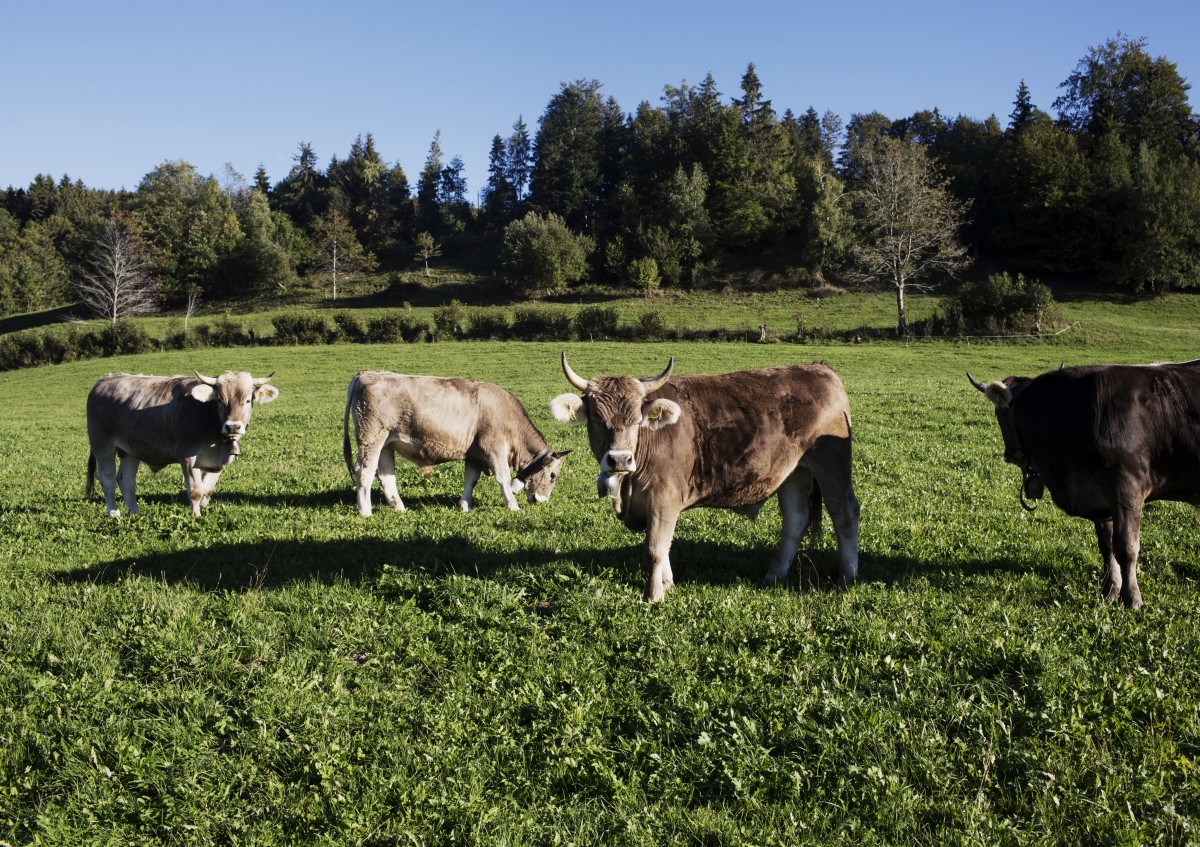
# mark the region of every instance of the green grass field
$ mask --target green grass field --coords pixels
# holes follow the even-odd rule
[[[1182,844],[1200,841],[1200,530],[1189,506],[1153,503],[1145,513],[1140,580],[1147,607],[1140,615],[1099,601],[1100,568],[1090,525],[1043,504],[1031,515],[1018,506],[1019,471],[1004,464],[991,406],[966,382],[1089,362],[1185,359],[1200,355],[1195,298],[1121,305],[1079,304],[1090,344],[568,344],[578,372],[657,374],[672,354],[682,375],[821,358],[842,374],[854,406],[856,487],[862,506],[860,582],[844,593],[830,587],[836,568],[832,535],[799,556],[788,588],[758,589],[780,528],[772,505],[754,523],[718,510],[685,513],[671,553],[677,584],[661,605],[642,603],[639,542],[595,496],[596,467],[582,431],[553,422],[546,404],[566,389],[555,343],[472,343],[204,350],[80,362],[0,375],[0,844],[580,844]],[[480,481],[473,513],[457,512],[462,466],[444,465],[427,478],[404,465],[400,491],[410,511],[359,516],[340,448],[346,381],[362,367],[488,379],[515,392],[554,448],[574,447],[551,503],[508,513],[492,480]],[[167,374],[232,368],[278,373],[279,400],[256,411],[241,453],[200,520],[190,517],[177,468],[139,476],[140,515],[108,520],[100,497],[84,501],[84,398],[95,379],[110,370]]]

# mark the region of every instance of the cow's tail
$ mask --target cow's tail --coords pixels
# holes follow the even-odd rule
[[[352,479],[356,478],[349,432],[349,420],[353,398],[359,382],[357,375],[350,382],[347,394],[347,399],[343,423],[343,454],[346,465]]]
[[[810,545],[817,545],[821,537],[822,519],[822,496],[819,484],[814,477],[812,488],[809,497],[809,525],[807,530]]]
[[[89,452],[87,467],[87,473],[85,489],[85,498],[91,498],[94,492],[94,485],[97,466],[95,455]]]

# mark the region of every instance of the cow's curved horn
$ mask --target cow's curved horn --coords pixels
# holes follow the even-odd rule
[[[644,378],[641,380],[644,384],[646,393],[654,391],[667,381],[671,374],[674,364],[674,359],[672,355],[665,370],[657,376],[652,378]]]
[[[570,366],[567,359],[567,355],[564,349],[561,360],[563,371],[569,383],[578,390],[583,391],[587,389],[587,380],[579,376]]]
[[[205,384],[211,386],[216,386],[217,382],[216,378],[203,375],[198,371],[194,371],[195,375]]]
[[[267,383],[276,375],[276,371],[271,371],[273,372],[266,377],[260,378],[255,378],[251,381],[255,387],[259,387]]]
[[[978,381],[973,378],[969,371],[966,372],[970,383],[981,392],[986,394],[986,390],[985,386]]]

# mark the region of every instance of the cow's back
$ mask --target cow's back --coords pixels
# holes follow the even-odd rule
[[[679,404],[682,414],[676,425],[643,432],[639,440],[637,459],[643,488],[667,483],[681,488],[687,506],[753,507],[769,498],[795,469],[807,451],[819,442],[835,441],[849,450],[850,423],[848,398],[839,377],[823,363],[757,369],[716,376],[674,377],[646,398],[667,398]]]
[[[1046,373],[1034,379],[1015,401],[1014,418],[1022,444],[1059,506],[1069,513],[1093,518],[1099,513],[1082,502],[1080,491],[1107,489],[1116,473],[1143,475],[1149,500],[1164,499],[1200,503],[1200,361],[1182,364],[1083,366]]]
[[[367,441],[386,431],[403,454],[419,464],[434,464],[461,458],[476,438],[480,421],[479,383],[467,379],[406,375],[383,371],[364,371],[357,375],[358,389],[350,400],[360,441]]]
[[[154,467],[163,467],[195,452],[198,447],[219,439],[220,424],[211,406],[189,396],[190,389],[200,381],[195,378],[182,376],[164,377],[124,374],[110,374],[98,380],[89,394],[87,402],[87,428],[93,449],[105,449],[110,445]]]

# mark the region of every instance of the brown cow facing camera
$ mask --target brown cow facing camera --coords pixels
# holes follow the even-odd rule
[[[563,394],[551,401],[551,410],[559,421],[587,426],[591,449],[600,465],[599,493],[611,496],[618,516],[630,530],[646,532],[646,600],[659,601],[674,582],[669,552],[678,516],[686,509],[701,507],[725,508],[754,518],[768,498],[777,495],[782,519],[781,540],[763,582],[771,586],[785,580],[806,528],[818,529],[822,496],[834,522],[840,558],[839,585],[847,586],[857,577],[859,508],[851,480],[851,423],[848,397],[839,376],[825,364],[792,365],[734,372],[723,375],[672,377],[674,358],[657,377],[597,376],[587,380],[572,371],[564,351],[561,365],[567,380],[583,395]]]

